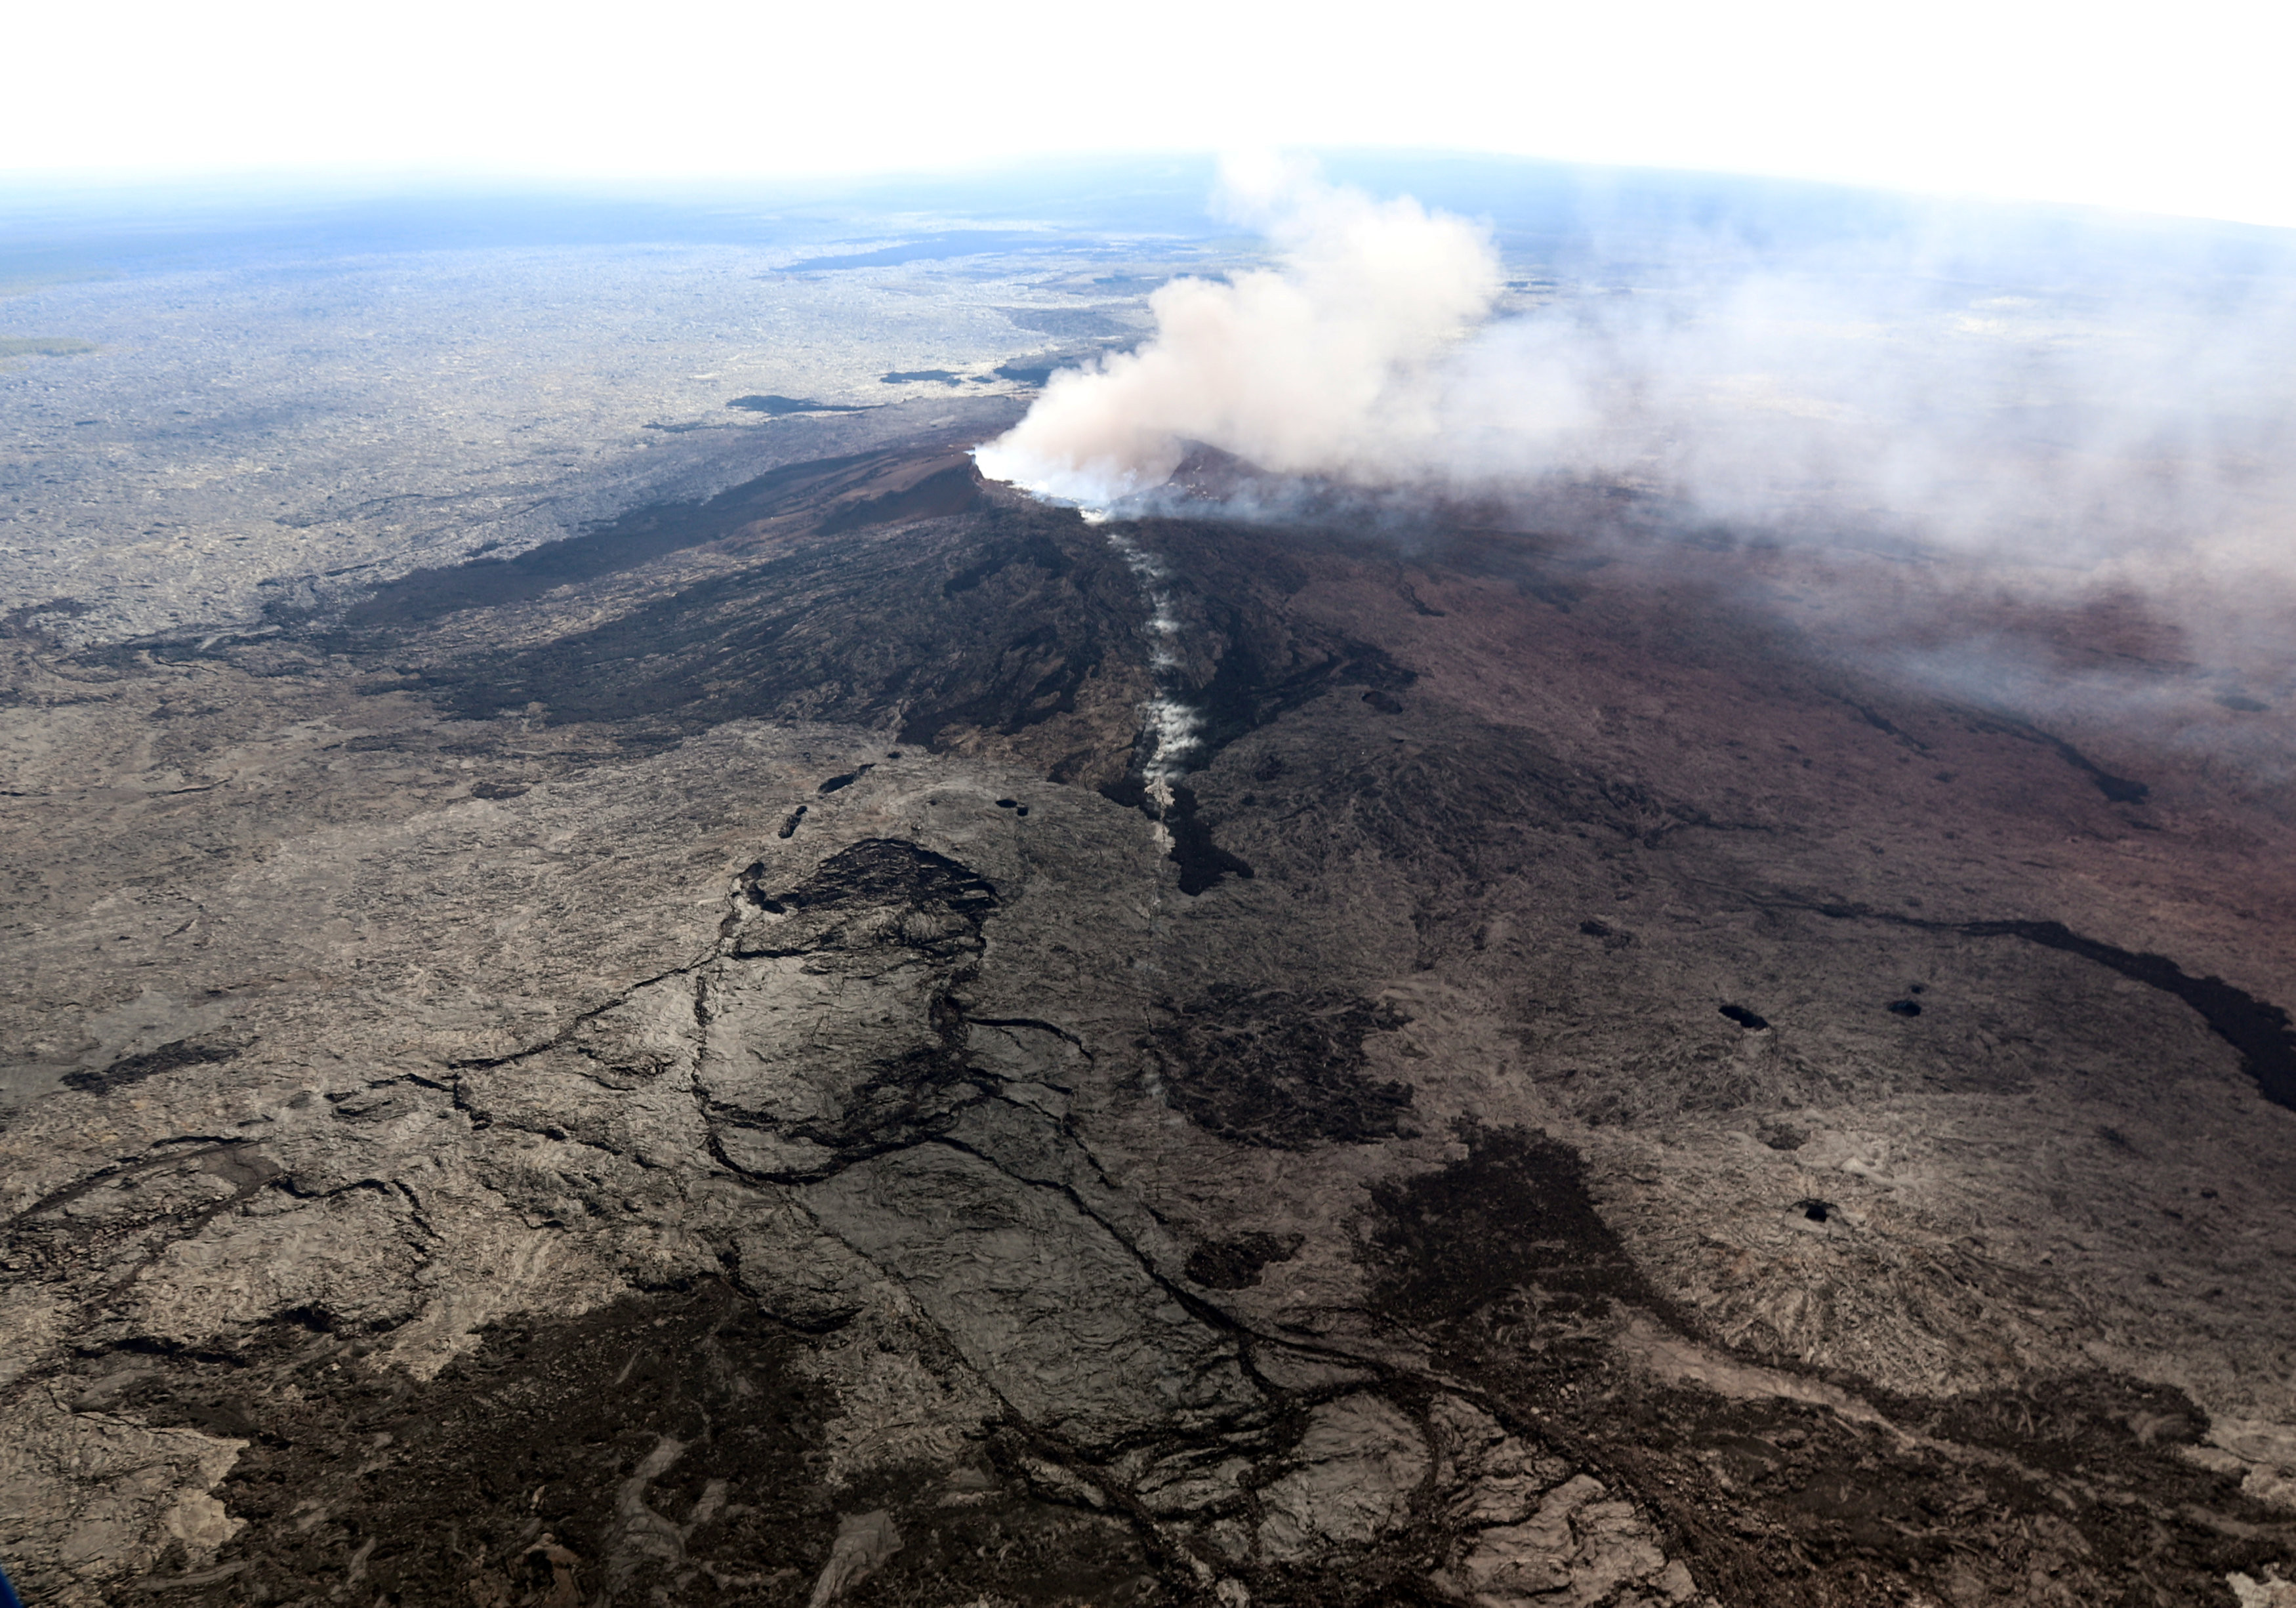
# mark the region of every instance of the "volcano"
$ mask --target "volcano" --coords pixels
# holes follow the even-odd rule
[[[1613,485],[1475,508],[1324,491],[1272,508],[1249,465],[1199,455],[1151,512],[1103,520],[980,478],[963,425],[777,466],[705,501],[652,506],[516,556],[431,568],[234,633],[80,651],[20,636],[9,673],[20,733],[5,827],[28,916],[13,929],[0,1528],[28,1599],[59,1604],[1776,1604],[2213,1603],[2267,1591],[2296,1538],[2296,839],[2275,767],[2290,718],[2271,687],[2216,685],[2136,603],[1985,598],[1985,638],[2022,680],[1937,674],[1974,604],[1947,563],[1742,540]],[[2146,690],[2142,719],[2092,697],[2103,669]]]

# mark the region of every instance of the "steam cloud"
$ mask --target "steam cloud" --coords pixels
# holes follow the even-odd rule
[[[1697,516],[1833,540],[1905,540],[1996,560],[2103,574],[2278,572],[2287,565],[2296,487],[2296,260],[2284,242],[2257,234],[2227,244],[2201,226],[2105,229],[1939,210],[1857,241],[1754,249],[1715,229],[1595,242],[1555,269],[1559,283],[1503,305],[1499,259],[1488,229],[1406,200],[1382,201],[1267,163],[1226,168],[1223,201],[1230,215],[1264,229],[1279,263],[1220,281],[1179,278],[1151,297],[1157,332],[1138,349],[1055,374],[1022,423],[978,453],[984,472],[1059,498],[1104,505],[1157,487],[1201,441],[1277,473],[1487,495],[1567,477],[1620,481],[1673,498]]]
[[[1062,499],[1103,505],[1162,483],[1181,463],[1189,440],[1216,446],[1281,474],[1332,474],[1355,463],[1391,463],[1398,443],[1425,443],[1439,428],[1436,360],[1485,316],[1501,287],[1499,262],[1485,229],[1404,199],[1382,201],[1274,166],[1227,164],[1222,196],[1230,217],[1259,224],[1282,253],[1281,267],[1242,272],[1226,282],[1182,277],[1162,286],[1149,299],[1158,332],[1144,348],[1055,374],[1022,423],[977,455],[984,472]]]

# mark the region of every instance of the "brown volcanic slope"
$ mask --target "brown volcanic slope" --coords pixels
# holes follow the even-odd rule
[[[924,447],[784,468],[697,509],[658,510],[518,560],[414,576],[332,618],[88,659],[11,639],[6,842],[14,884],[0,1359],[0,1552],[37,1602],[319,1604],[1724,1604],[2268,1603],[2296,1534],[2296,1210],[2291,825],[2271,792],[2287,715],[2214,689],[2133,624],[2102,619],[2161,741],[2056,693],[2008,707],[1947,701],[1870,671],[1886,641],[1942,641],[1919,598],[1878,626],[1861,561],[1628,540],[1615,513],[1563,511],[1570,539],[1463,516],[1394,544],[1179,517],[1122,527],[1161,566],[1177,669],[1154,662],[1141,578],[1102,529],[978,483],[962,457]],[[1141,705],[1160,692],[1202,712],[1204,763],[1162,802],[1139,775]],[[2062,617],[1992,604],[1988,632],[2097,653]]]

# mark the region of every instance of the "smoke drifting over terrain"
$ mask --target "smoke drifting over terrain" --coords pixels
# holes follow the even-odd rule
[[[1424,442],[1438,430],[1442,391],[1432,365],[1488,311],[1501,286],[1498,259],[1486,231],[1464,219],[1430,212],[1410,199],[1378,202],[1359,192],[1324,185],[1295,170],[1227,165],[1222,203],[1232,217],[1260,226],[1283,256],[1280,268],[1243,271],[1226,282],[1182,277],[1151,296],[1158,334],[1137,351],[1104,357],[1095,367],[1056,373],[1022,424],[980,453],[983,472],[1062,498],[1102,504],[1160,485],[1179,465],[1190,440],[1218,446],[1277,473],[1328,474],[1390,458],[1399,442]]]
[[[2203,284],[2030,288],[1924,273],[1915,262],[1801,261],[1764,265],[1704,280],[1693,272],[1491,326],[1446,373],[1441,457],[1423,467],[1456,479],[1502,479],[1561,470],[1619,476],[1687,500],[1701,515],[1831,537],[1893,536],[2027,562],[2079,566],[2169,553],[2223,559],[2272,557],[2289,505],[2290,359],[2296,352],[2287,288]]]
[[[1058,497],[1103,505],[1157,487],[1199,441],[1281,474],[1487,496],[1566,478],[1618,482],[1676,501],[1685,515],[1771,535],[1956,551],[2046,570],[2230,578],[2286,565],[2296,480],[2296,253],[2261,233],[2229,243],[2198,226],[2135,226],[1908,209],[1904,228],[1829,244],[1756,245],[1718,226],[1574,248],[1505,293],[1490,232],[1465,219],[1267,168],[1250,176],[1230,168],[1225,205],[1265,229],[1279,264],[1218,281],[1177,279],[1152,298],[1157,333],[1139,349],[1055,375],[1023,423],[979,454],[985,472]]]

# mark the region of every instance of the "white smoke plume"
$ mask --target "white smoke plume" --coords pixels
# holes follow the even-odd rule
[[[2029,713],[2070,692],[2048,652],[1998,635],[1997,603],[2075,611],[2118,597],[2163,629],[2158,662],[2083,670],[2095,695],[2131,719],[2168,695],[2144,677],[2179,677],[2174,699],[2296,700],[2296,234],[1907,202],[1874,226],[1846,226],[1821,209],[1798,234],[1709,215],[1695,227],[1593,226],[1502,277],[1491,233],[1467,220],[1265,166],[1227,170],[1226,206],[1267,230],[1278,263],[1222,281],[1180,279],[1151,298],[1157,332],[1139,350],[1055,375],[1021,424],[977,453],[983,472],[1065,501],[1145,514],[1226,490],[1230,516],[1322,519],[1352,501],[1401,532],[1429,505],[1519,510],[1603,507],[1601,540],[1680,537],[1800,554],[1805,581],[1833,593],[1792,615],[1798,632],[1824,627],[1838,650],[1962,696],[1988,686]],[[1268,472],[1154,496],[1195,442],[1223,449]]]
[[[2038,287],[1923,269],[1919,240],[1734,267],[1726,273],[1644,269],[1641,283],[1495,322],[1444,367],[1436,441],[1419,470],[1458,486],[1517,483],[1559,472],[1629,481],[1745,529],[1832,541],[1882,538],[1983,558],[2077,570],[2163,562],[2284,566],[2296,484],[2296,278],[2210,276]]]
[[[1306,171],[1269,160],[1224,164],[1222,205],[1234,220],[1259,225],[1279,252],[1280,267],[1241,272],[1225,281],[1183,277],[1164,284],[1149,299],[1158,331],[1142,348],[1054,374],[1022,423],[977,454],[983,472],[1064,500],[1103,505],[1163,483],[1194,441],[1219,447],[1280,474],[1343,474],[1356,465],[1390,466],[1440,430],[1437,362],[1486,316],[1501,286],[1498,259],[1487,231],[1468,220],[1320,183]]]
[[[1775,536],[1908,543],[1976,557],[2072,570],[2296,570],[2296,235],[2226,241],[2201,226],[2047,221],[2007,212],[1907,208],[1895,227],[1827,242],[1752,247],[1722,226],[1582,243],[1571,259],[1518,269],[1551,281],[1545,295],[1506,297],[1489,231],[1464,218],[1323,183],[1303,169],[1267,161],[1226,165],[1221,204],[1268,235],[1277,267],[1166,284],[1150,299],[1157,332],[1140,349],[1055,374],[1022,423],[978,453],[984,472],[1062,499],[1103,505],[1159,486],[1199,441],[1275,473],[1480,495],[1531,488],[1557,476],[1626,484],[1673,499],[1687,513]]]
[[[1175,280],[1150,299],[1157,330],[1140,349],[1055,375],[1021,424],[977,452],[982,472],[1122,522],[1219,498],[1224,515],[1315,522],[1357,514],[1408,539],[1439,508],[1632,547],[1635,559],[1698,573],[1820,651],[1961,701],[2074,730],[2145,731],[2278,798],[2296,775],[2296,753],[2262,712],[2296,707],[2296,234],[1906,201],[1844,217],[1818,197],[1794,228],[1709,209],[1695,227],[1603,223],[1546,235],[1505,281],[1491,231],[1461,218],[1266,166],[1228,168],[1225,205],[1267,231],[1277,264],[1226,280]],[[1186,769],[1195,748],[1185,688],[1172,681],[1150,709],[1150,781]],[[1264,474],[1216,468],[1158,494],[1198,442],[1236,455]],[[1717,570],[1677,542],[1757,552]]]

